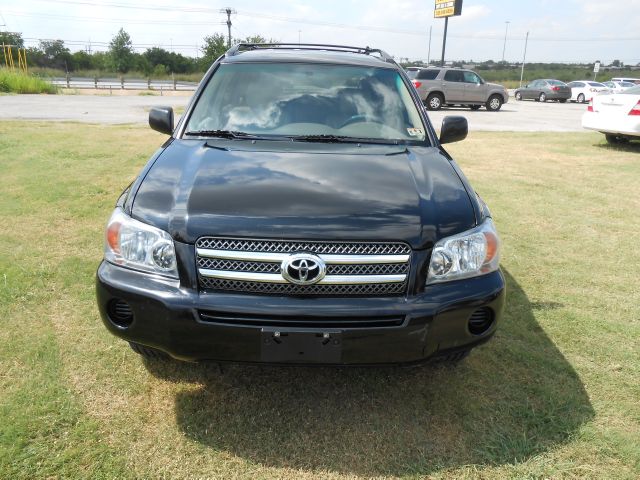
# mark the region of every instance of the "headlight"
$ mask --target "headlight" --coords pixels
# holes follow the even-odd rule
[[[492,220],[488,218],[479,226],[466,232],[443,239],[437,242],[432,251],[426,285],[473,277],[496,271],[499,267],[500,253],[500,241]]]
[[[162,230],[135,220],[124,213],[119,207],[114,210],[106,228],[105,259],[111,263],[137,270],[165,275],[174,278],[178,278],[174,245],[173,241],[169,234]]]

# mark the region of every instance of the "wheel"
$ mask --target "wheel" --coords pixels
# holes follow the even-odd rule
[[[469,108],[474,111],[476,111],[480,109],[481,107],[481,105],[470,105]]]
[[[606,141],[610,144],[613,145],[617,145],[628,142],[628,139],[614,134],[605,134]]]
[[[154,360],[166,360],[170,358],[166,353],[154,348],[146,346],[132,342],[129,342],[131,349],[136,353],[140,355],[144,358]]]
[[[521,101],[522,100],[522,96],[521,92],[517,91],[515,94],[515,98],[517,101]]]
[[[546,102],[547,98],[545,93],[540,93],[538,100],[541,102]]]
[[[428,96],[426,101],[426,105],[429,110],[440,110],[444,101],[444,99],[442,95],[438,93],[433,93]]]
[[[496,111],[500,110],[501,106],[502,106],[503,102],[502,98],[498,95],[494,95],[489,98],[489,99],[486,104],[486,109],[490,111]]]
[[[577,102],[580,103],[585,103],[586,98],[584,97],[586,96],[582,93],[580,93],[577,98]]]
[[[566,103],[567,101],[567,99],[559,99],[559,102],[562,103]]]
[[[470,355],[471,349],[464,349],[466,350],[461,350],[443,354],[437,354],[433,357],[432,361],[435,363],[453,364],[454,365],[460,362]]]

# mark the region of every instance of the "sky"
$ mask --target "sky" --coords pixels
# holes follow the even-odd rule
[[[216,33],[227,34],[226,15],[219,10],[232,7],[232,36],[241,38],[257,34],[282,42],[327,43],[382,48],[397,59],[422,60],[439,60],[441,56],[444,19],[433,19],[434,0],[324,0],[320,1],[194,0],[54,0],[0,0],[0,30],[21,32],[28,46],[36,46],[39,39],[62,39],[71,50],[106,50],[110,40],[121,26],[129,33],[137,52],[152,46],[158,46],[191,56],[198,56],[203,37]],[[530,1],[508,0],[464,0],[462,16],[450,18],[446,52],[446,60],[498,61],[504,59],[510,62],[520,62],[523,58],[526,32],[530,32],[526,62],[592,62],[596,60],[609,63],[615,59],[633,65],[640,63],[640,0],[628,0],[616,3],[613,11],[610,3],[602,0],[538,0]],[[429,29],[433,31],[429,50]]]

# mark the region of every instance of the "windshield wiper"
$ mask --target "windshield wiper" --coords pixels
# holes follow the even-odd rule
[[[400,141],[389,139],[364,138],[345,136],[321,134],[317,135],[308,135],[290,136],[292,141],[311,142],[334,143],[359,143],[382,144],[387,144],[398,145]]]
[[[239,131],[219,130],[199,130],[195,131],[189,131],[185,132],[185,135],[193,136],[212,137],[224,138],[228,139],[247,138],[259,138],[254,135],[244,132]]]

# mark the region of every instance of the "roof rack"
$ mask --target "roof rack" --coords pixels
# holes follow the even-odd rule
[[[396,63],[392,57],[384,51],[380,49],[373,49],[369,47],[359,47],[339,45],[323,44],[310,44],[288,43],[240,43],[230,48],[226,53],[226,56],[235,56],[243,51],[263,49],[283,49],[300,50],[323,51],[344,52],[368,55],[375,53],[379,55],[383,61],[391,63]]]

